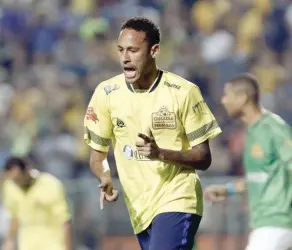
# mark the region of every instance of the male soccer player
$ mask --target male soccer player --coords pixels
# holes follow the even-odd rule
[[[291,127],[287,124],[277,115],[262,109],[259,102],[260,97],[258,81],[251,74],[243,74],[228,82],[225,86],[225,93],[222,99],[222,102],[230,116],[241,119],[248,128],[246,142],[244,152],[244,162],[246,175],[246,179],[240,179],[234,183],[230,183],[224,186],[211,186],[205,190],[205,194],[206,198],[212,201],[219,201],[224,199],[229,195],[236,193],[242,193],[248,190],[250,216],[251,226],[253,230],[250,235],[247,250],[286,250],[292,247],[292,132]]]
[[[90,102],[85,120],[85,139],[88,145],[92,148],[90,166],[93,172],[101,182],[101,208],[104,201],[112,201],[117,199],[118,194],[113,185],[108,167],[104,169],[102,164],[106,157],[110,141],[112,140],[119,177],[123,188],[126,203],[134,231],[143,250],[167,250],[192,249],[194,238],[200,222],[203,208],[202,199],[202,190],[196,170],[207,170],[211,163],[211,155],[208,140],[218,135],[221,131],[213,115],[207,106],[197,86],[180,77],[168,72],[158,69],[155,59],[159,51],[160,35],[159,29],[151,20],[140,17],[136,17],[125,22],[122,26],[117,45],[123,73],[99,84]]]
[[[63,186],[60,181],[50,174],[38,172],[36,169],[32,169],[29,163],[22,158],[12,157],[7,160],[5,167],[5,174],[6,179],[3,184],[2,191],[2,197],[5,205],[11,214],[10,223],[10,227],[5,241],[2,250],[11,250],[15,249],[14,244],[15,237],[18,236],[18,250],[71,250],[70,214]]]

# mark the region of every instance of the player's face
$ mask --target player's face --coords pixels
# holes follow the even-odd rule
[[[243,107],[244,103],[239,93],[234,91],[234,90],[231,84],[227,83],[224,88],[224,93],[222,97],[221,102],[226,110],[229,116],[234,117],[239,117],[242,112]]]
[[[159,45],[155,45],[151,48],[150,48],[144,32],[139,32],[132,29],[126,29],[122,30],[118,39],[118,47],[120,62],[127,82],[131,83],[135,83],[145,75],[149,73],[151,66],[150,66],[154,61],[152,55],[154,50],[158,49]]]

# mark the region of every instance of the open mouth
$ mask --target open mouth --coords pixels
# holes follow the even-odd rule
[[[124,73],[127,79],[128,78],[134,78],[136,75],[136,69],[132,67],[124,67]]]

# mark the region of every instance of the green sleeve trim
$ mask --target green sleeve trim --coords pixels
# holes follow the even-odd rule
[[[91,141],[97,145],[99,145],[103,147],[106,147],[110,145],[110,139],[105,138],[98,135],[92,131],[87,128],[86,129],[87,138]]]
[[[188,134],[187,133],[187,137],[189,141],[190,142],[194,141],[200,138],[205,136],[208,133],[213,130],[217,128],[219,128],[219,126],[216,120],[212,120],[212,121],[204,125],[198,129]]]

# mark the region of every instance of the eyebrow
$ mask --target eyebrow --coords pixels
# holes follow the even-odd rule
[[[120,45],[116,46],[120,49],[140,49],[138,47],[130,46],[125,48]]]

